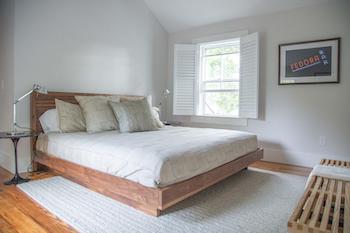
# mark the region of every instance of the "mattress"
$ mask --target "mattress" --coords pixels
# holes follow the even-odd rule
[[[257,149],[257,139],[256,135],[244,132],[230,130],[201,128],[177,127],[167,126],[159,130],[143,132],[129,133],[120,133],[117,131],[107,131],[93,134],[84,132],[72,133],[53,133],[43,134],[38,137],[36,149],[50,155],[93,169],[116,176],[128,179],[149,187],[162,187],[185,180],[206,172],[242,156]]]

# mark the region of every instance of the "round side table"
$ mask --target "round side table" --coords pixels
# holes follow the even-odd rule
[[[0,132],[0,139],[11,139],[13,143],[14,147],[15,165],[15,174],[13,178],[10,180],[3,183],[6,185],[18,184],[22,183],[27,182],[31,179],[22,178],[19,174],[18,171],[17,152],[17,145],[20,139],[22,138],[29,137],[34,137],[38,135],[34,132],[28,131],[24,131],[22,132]]]

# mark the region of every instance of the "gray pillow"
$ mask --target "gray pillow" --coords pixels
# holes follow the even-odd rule
[[[148,102],[151,107],[152,105],[152,96],[150,95],[146,96],[148,97],[140,96],[122,96],[121,95],[120,102],[137,101],[145,99],[147,99]],[[154,120],[157,127],[160,128],[164,127],[164,125],[160,119],[159,115],[159,111],[161,111],[156,107],[152,107],[151,110],[153,117]]]
[[[110,105],[118,121],[119,125],[120,132],[124,133],[125,132],[133,132],[148,131],[155,130],[158,128],[154,120],[152,113],[151,107],[148,102],[146,98],[142,100],[123,102],[115,103],[117,102],[109,102]]]
[[[55,103],[58,115],[59,127],[60,131],[66,133],[71,132],[75,132],[86,131],[86,129],[85,120],[80,107],[78,104],[73,104],[56,99],[55,98]]]
[[[96,132],[112,130],[118,129],[118,124],[116,119],[107,101],[119,102],[120,98],[117,96],[74,96],[79,103],[81,108],[82,108],[84,117],[86,122],[87,131],[91,133]]]

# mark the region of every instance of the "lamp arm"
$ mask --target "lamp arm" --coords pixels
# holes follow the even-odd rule
[[[34,90],[30,90],[30,91],[21,97],[14,101],[14,104],[16,104],[26,97],[31,94]]]
[[[21,97],[14,101],[13,106],[13,132],[16,132],[17,131],[17,127],[16,129],[17,125],[16,116],[17,115],[16,112],[16,104],[32,93],[35,90],[30,90],[30,91]]]

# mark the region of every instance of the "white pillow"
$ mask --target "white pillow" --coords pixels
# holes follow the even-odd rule
[[[59,125],[58,114],[57,109],[50,109],[43,113],[39,118],[42,128],[44,132],[45,133],[56,132],[60,132]]]
[[[162,121],[161,122],[159,114],[160,110],[160,109],[156,107],[152,107],[152,114],[154,118],[155,122],[155,124],[156,124],[158,128],[160,128],[164,127],[164,125]]]

